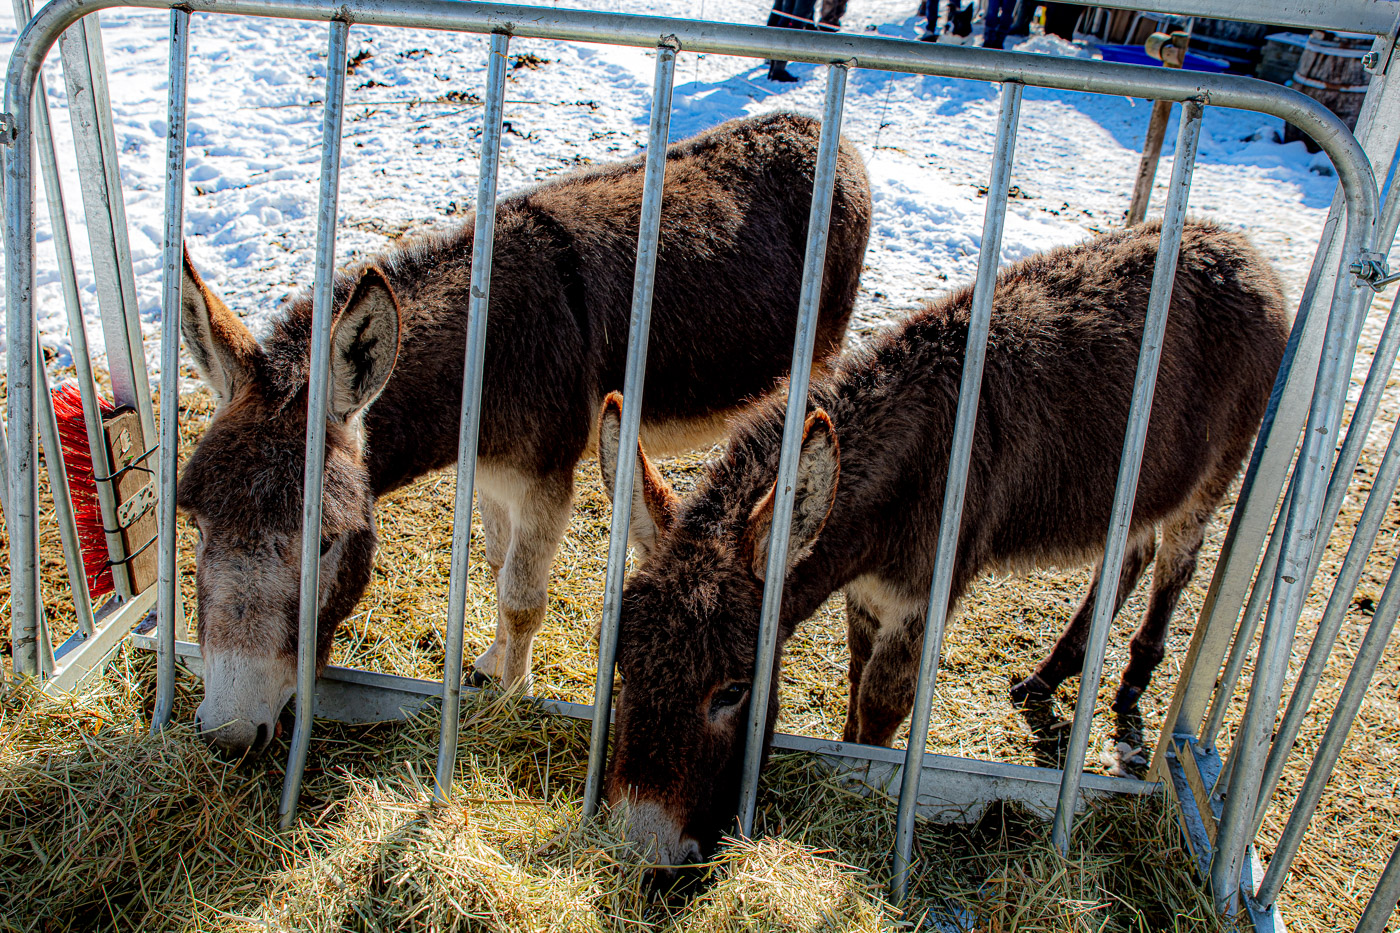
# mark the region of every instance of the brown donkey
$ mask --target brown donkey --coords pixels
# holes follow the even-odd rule
[[[532,640],[544,621],[549,568],[571,514],[575,466],[594,447],[601,400],[622,385],[644,167],[635,159],[559,178],[498,204],[477,480],[487,560],[495,573],[499,609],[495,642],[475,663],[476,672],[511,683],[529,675]],[[196,581],[206,689],[198,720],[219,744],[236,751],[262,748],[294,687],[310,301],[295,300],[260,346],[186,261],[181,330],[195,364],[219,401],[215,416],[179,479],[179,505],[200,528]],[[676,451],[714,439],[730,413],[776,386],[790,364],[820,122],[790,113],[730,122],[668,149],[642,428],[648,445]],[[326,664],[337,624],[350,613],[369,582],[376,540],[372,507],[377,497],[456,461],[473,229],[471,221],[447,235],[419,239],[337,277],[325,479],[318,665]],[[855,299],[870,224],[871,196],[861,159],[846,142],[840,150],[816,347],[823,360],[839,352]]]
[[[617,662],[621,682],[608,795],[629,805],[632,833],[664,865],[694,860],[735,815],[784,411],[774,398],[749,417],[689,500],[677,500],[640,450],[643,511],[637,520],[644,561],[625,588]],[[800,458],[780,635],[783,642],[839,588],[847,600],[850,696],[844,739],[886,745],[911,710],[969,320],[970,288],[927,307],[814,385]],[[955,602],[982,572],[1087,564],[1102,556],[1160,230],[1152,224],[1030,258],[1003,271],[998,280],[952,589]],[[1184,233],[1118,605],[1156,554],[1153,594],[1116,699],[1121,708],[1133,707],[1161,657],[1172,609],[1194,569],[1205,528],[1246,455],[1265,408],[1288,333],[1283,297],[1272,267],[1239,235],[1205,223],[1189,223]],[[1093,587],[1048,658],[1016,692],[1047,694],[1081,667]],[[608,400],[600,433],[606,486],[616,460],[618,399]],[[769,737],[779,708],[776,672],[768,715]]]

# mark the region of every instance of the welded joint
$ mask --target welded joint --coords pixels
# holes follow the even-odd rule
[[[1379,292],[1389,285],[1400,280],[1400,273],[1390,273],[1387,266],[1385,254],[1363,249],[1361,258],[1350,264],[1349,271],[1358,279],[1358,285],[1366,285]]]
[[[679,53],[682,47],[679,37],[673,34],[663,36],[658,39],[657,46],[657,50],[669,50],[675,53]]]

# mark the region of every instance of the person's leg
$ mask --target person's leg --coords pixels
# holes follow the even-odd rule
[[[935,41],[938,33],[937,28],[940,0],[923,0],[920,11],[926,20],[924,32],[920,38],[929,41]],[[954,4],[958,0],[949,0]]]
[[[990,49],[1003,49],[1005,40],[1010,23],[1010,7],[1013,0],[988,0],[984,31],[983,47]]]
[[[1015,5],[1015,12],[1012,18],[1012,23],[1008,31],[1008,35],[1024,37],[1030,35],[1030,26],[1036,9],[1038,5],[1034,0],[1020,0]]]
[[[826,31],[837,31],[840,25],[840,21],[847,9],[848,0],[823,0],[820,22],[820,27]]]
[[[1076,4],[1059,2],[1045,3],[1045,27],[1046,33],[1055,35],[1067,41],[1073,41],[1074,35],[1074,28],[1083,10],[1083,6]]]
[[[802,26],[801,18],[810,20],[815,6],[815,0],[775,0],[774,6],[767,23],[771,27],[794,28],[812,28]],[[784,82],[794,82],[798,79],[787,70],[786,61],[769,60],[768,80]]]

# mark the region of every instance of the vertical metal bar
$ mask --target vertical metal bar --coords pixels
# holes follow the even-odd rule
[[[1163,720],[1163,733],[1195,735],[1219,686],[1218,676],[1246,598],[1260,549],[1264,548],[1296,450],[1303,417],[1301,410],[1304,398],[1310,397],[1326,321],[1324,315],[1312,313],[1331,295],[1342,242],[1337,229],[1344,214],[1344,192],[1338,188],[1329,211],[1261,424],[1242,480],[1240,490],[1168,711]],[[1164,777],[1164,751],[1170,743],[1158,743],[1153,757],[1152,772]]]
[[[178,593],[176,514],[176,487],[178,462],[179,356],[183,237],[183,221],[187,96],[187,71],[190,19],[188,10],[171,10],[167,136],[165,228],[163,250],[161,332],[159,495],[158,512],[157,675],[156,696],[152,717],[152,731],[158,731],[170,721],[175,685],[174,655]]]
[[[619,454],[616,468],[602,619],[600,624],[598,664],[587,776],[583,801],[585,818],[594,815],[601,800],[611,712],[617,639],[620,620],[620,606],[629,531],[639,432],[652,300],[658,250],[665,167],[669,134],[677,43],[673,40],[658,47],[647,149],[625,375]]]
[[[50,126],[46,85],[40,75],[32,108],[40,168],[43,176],[70,337],[70,348],[80,387],[91,447],[101,438],[95,388],[73,261],[66,214]],[[80,547],[72,547],[67,539],[70,534],[76,544],[76,527],[72,515],[65,468],[58,471],[63,474],[61,489],[51,481],[60,527],[64,534],[65,559],[74,600],[79,632],[90,636],[94,629],[92,604]],[[115,507],[109,484],[97,484],[104,527],[117,527]],[[45,421],[40,426],[53,422],[50,432],[56,438],[56,422],[45,372],[39,375]],[[109,475],[105,445],[98,443],[92,454],[95,473]],[[13,0],[17,22],[27,22],[31,15],[28,0]],[[52,446],[61,459],[61,446],[55,442]],[[89,403],[94,414],[90,420],[86,415]],[[51,476],[54,457],[49,457]],[[41,355],[36,365],[43,367]]]
[[[1256,833],[1266,812],[1316,688],[1325,668],[1365,567],[1366,561],[1380,529],[1400,476],[1400,431],[1394,431],[1375,478],[1343,564],[1335,582],[1316,635],[1288,705],[1282,722],[1276,730],[1262,779],[1253,821]]]
[[[1279,373],[1200,615],[1165,722],[1164,732],[1195,735],[1217,684],[1217,677],[1256,562],[1298,444],[1307,400],[1311,395],[1330,317],[1312,311],[1331,306],[1339,281],[1338,271],[1352,260],[1341,261],[1346,248],[1357,249],[1365,238],[1349,217],[1345,237],[1340,228],[1347,193],[1339,186],[1323,229]],[[1367,150],[1372,175],[1383,177],[1390,166],[1400,132],[1394,98],[1400,94],[1400,72],[1393,70],[1374,76],[1357,122],[1356,134]],[[1153,759],[1153,773],[1163,774],[1167,742],[1159,742]],[[1368,227],[1374,218],[1365,218],[1361,223]]]
[[[64,560],[67,577],[69,582],[79,631],[88,636],[93,633],[93,616],[83,559],[56,416],[41,349],[35,342],[35,370],[39,408],[39,427]],[[47,639],[40,649],[51,655],[53,649],[51,640]]]
[[[129,243],[99,17],[92,13],[64,32],[60,43],[74,139],[79,162],[86,170],[79,173],[92,248],[93,270],[97,282],[113,393],[119,405],[130,405],[138,410],[145,439],[156,437]]]
[[[1360,648],[1326,731],[1259,888],[1256,898],[1263,906],[1271,906],[1277,897],[1285,877],[1318,804],[1385,649],[1400,612],[1400,575],[1393,567],[1388,582]]]
[[[112,471],[107,452],[97,388],[93,374],[67,220],[66,209],[51,131],[46,88],[42,78],[38,84],[37,97],[33,109],[39,162],[43,177],[69,332],[71,356],[75,370],[94,475],[110,476]],[[99,481],[95,486],[99,512],[104,529],[118,529],[117,504],[112,483]],[[118,597],[130,596],[127,575],[114,569],[113,579]],[[109,554],[115,556],[122,553],[121,532],[113,530],[106,535]],[[15,0],[16,14],[27,22],[29,5],[25,0]]]
[[[739,805],[739,823],[742,834],[751,834],[756,812],[759,776],[773,676],[781,601],[786,575],[791,520],[816,331],[847,76],[849,63],[833,63],[829,67],[824,111],[818,150],[799,304],[797,332],[792,361],[767,560],[754,678],[752,685]]]
[[[1173,286],[1192,175],[1196,157],[1203,106],[1199,102],[1183,102],[1177,144],[1143,330],[1142,342],[1111,515],[1094,611],[1052,832],[1052,841],[1062,853],[1067,852],[1100,681],[1109,629],[1114,611],[1144,449],[1162,345]]]
[[[1230,778],[1211,862],[1211,882],[1218,908],[1225,914],[1236,911],[1245,849],[1251,833],[1265,754],[1279,705],[1297,623],[1306,591],[1304,580],[1311,562],[1311,550],[1319,544],[1316,533],[1323,506],[1323,495],[1333,464],[1331,453],[1342,412],[1357,336],[1371,296],[1370,289],[1338,276],[1296,472],[1297,491],[1284,523],[1284,539],[1248,702],[1231,751]],[[1372,240],[1374,216],[1348,216],[1345,242],[1337,251],[1343,265]]]
[[[1344,563],[1333,585],[1329,601],[1282,721],[1277,730],[1264,772],[1254,820],[1256,832],[1264,816],[1304,716],[1328,660],[1389,503],[1400,474],[1400,449],[1394,431],[1380,466],[1372,482],[1363,513],[1355,529]],[[1400,296],[1396,297],[1380,340],[1329,485],[1318,541],[1326,541],[1340,509],[1400,347]],[[1324,549],[1318,546],[1313,552],[1304,586],[1310,589]]]
[[[927,609],[921,658],[903,771],[896,823],[896,840],[891,887],[893,900],[898,904],[906,898],[912,858],[917,798],[950,597],[982,377],[1011,178],[1023,85],[1009,81],[1002,85],[999,117],[991,170],[955,424],[950,448],[937,547]]]
[[[37,507],[37,456],[35,432],[36,388],[33,353],[12,351],[7,354],[8,436],[10,441],[9,480],[12,663],[15,674],[36,676],[39,672],[38,636],[39,632]],[[26,348],[34,346],[33,279],[34,230],[31,109],[28,98],[6,99],[13,126],[12,144],[4,154],[7,339],[10,348]]]
[[[1213,748],[1235,692],[1272,587],[1283,541],[1283,534],[1274,534],[1269,537],[1266,551],[1255,576],[1249,599],[1223,672],[1220,677],[1207,718],[1202,728],[1199,741],[1203,747]],[[1293,500],[1295,486],[1291,481],[1279,514],[1286,516]]]
[[[338,196],[341,133],[344,102],[348,24],[342,20],[331,21],[329,31],[320,185],[317,216],[317,245],[313,299],[302,532],[296,716],[279,813],[281,828],[289,828],[293,821],[307,757],[315,709],[320,540],[332,316],[335,236]]]
[[[1393,913],[1400,898],[1400,843],[1397,843],[1356,928],[1355,933],[1384,933],[1385,926]]]
[[[435,800],[445,800],[449,795],[457,748],[463,657],[467,570],[470,546],[473,495],[482,400],[486,332],[496,210],[496,189],[503,114],[504,82],[509,35],[498,33],[491,35],[488,62],[472,258],[468,330],[466,339],[454,515],[441,719]]]

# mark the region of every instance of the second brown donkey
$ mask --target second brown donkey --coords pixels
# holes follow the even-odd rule
[[[475,662],[476,671],[512,684],[530,673],[532,641],[544,621],[549,568],[571,514],[575,465],[593,447],[603,397],[622,385],[643,181],[641,159],[571,174],[501,201],[497,212],[476,488],[488,562],[496,575],[498,614],[495,643]],[[197,555],[198,630],[206,670],[198,722],[218,743],[234,751],[263,748],[295,682],[310,300],[296,300],[260,345],[186,261],[181,328],[186,347],[219,402],[213,419],[179,479],[179,504],[202,533]],[[731,413],[777,385],[790,365],[820,125],[813,118],[783,113],[728,122],[668,149],[642,426],[647,443],[675,451],[714,440]],[[376,542],[373,511],[375,499],[457,459],[473,229],[470,221],[453,232],[412,241],[336,279],[321,555],[318,666],[327,663],[336,626],[350,613],[368,584]],[[824,283],[818,311],[817,356],[838,354],[855,300],[870,225],[871,197],[863,164],[848,143],[839,151]]]
[[[692,861],[735,817],[784,408],[775,398],[746,419],[692,496],[680,502],[639,449],[642,509],[632,529],[645,558],[624,589],[617,663],[620,681],[609,798],[629,807],[630,832],[663,865]],[[970,288],[928,306],[813,385],[798,470],[779,643],[837,590],[845,591],[850,655],[846,741],[887,745],[911,710],[968,329]],[[982,572],[1081,566],[1102,558],[1159,237],[1154,224],[1039,255],[1002,270],[998,280],[952,585],[954,603]],[[1189,223],[1184,232],[1117,605],[1121,606],[1156,553],[1150,606],[1134,638],[1115,705],[1131,710],[1161,658],[1172,610],[1195,567],[1206,524],[1223,499],[1257,431],[1287,339],[1288,321],[1277,275],[1242,236],[1207,223]],[[1019,697],[1046,696],[1081,667],[1098,576],[1049,657],[1013,691]],[[600,455],[607,489],[617,458],[619,398],[613,396],[603,410]],[[768,715],[769,738],[779,709],[776,672]]]

